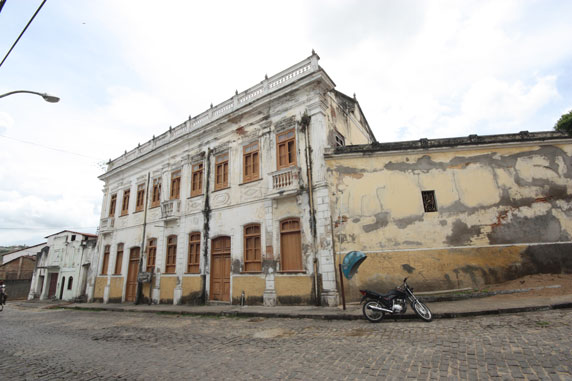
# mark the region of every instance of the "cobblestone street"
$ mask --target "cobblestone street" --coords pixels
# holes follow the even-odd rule
[[[302,319],[214,318],[137,313],[101,312],[16,308],[9,305],[0,315],[0,379],[11,380],[32,379],[338,379],[535,379],[572,380],[572,310],[563,310],[458,319],[444,319],[426,323],[419,321],[386,321],[378,325],[364,321],[326,321]]]

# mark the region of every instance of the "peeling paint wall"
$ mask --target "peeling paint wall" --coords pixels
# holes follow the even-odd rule
[[[109,302],[112,303],[118,303],[122,302],[123,292],[124,278],[115,276],[110,279],[109,294]]]
[[[244,292],[246,305],[258,305],[263,303],[263,296],[266,286],[265,276],[255,276],[238,276],[233,278],[233,285],[232,283],[233,291],[232,293],[233,297],[233,304],[239,304],[243,292]]]
[[[365,251],[370,258],[365,261],[380,262],[377,272],[380,281],[392,274],[391,283],[396,284],[400,277],[408,275],[427,289],[441,289],[461,285],[467,287],[511,279],[520,272],[509,269],[527,261],[522,246],[518,258],[508,254],[511,250],[500,250],[494,245],[539,245],[533,250],[551,252],[557,250],[564,259],[568,254],[561,243],[570,242],[572,237],[572,144],[532,144],[528,143],[478,147],[453,148],[440,150],[415,150],[383,153],[333,155],[327,159],[330,177],[331,205],[336,223],[335,236],[338,254],[355,250]],[[434,191],[437,212],[425,212],[421,191]],[[373,285],[372,274],[366,277],[358,276],[357,284]],[[463,272],[464,266],[475,266],[470,276]],[[495,269],[496,277],[488,276],[490,268]],[[572,271],[569,267],[563,267],[560,271]],[[537,264],[537,271],[545,271],[541,267]],[[533,271],[528,264],[527,271]]]

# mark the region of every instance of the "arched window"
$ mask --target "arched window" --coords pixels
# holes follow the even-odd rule
[[[200,232],[194,232],[189,234],[188,260],[187,273],[200,273],[200,239],[201,235]]]
[[[68,282],[68,284],[67,289],[70,290],[72,289],[73,285],[73,277],[70,276]]]
[[[301,249],[301,239],[300,222],[299,218],[292,218],[281,221],[280,225],[281,271],[287,272],[289,271],[296,272],[303,271]]]
[[[148,249],[147,262],[146,271],[148,272],[152,272],[155,266],[156,252],[157,244],[157,240],[154,238],[152,238],[148,240],[148,244],[147,251]]]
[[[167,240],[167,245],[166,262],[165,273],[175,273],[176,269],[176,262],[177,240],[177,235],[170,235]]]
[[[104,249],[103,258],[103,263],[102,268],[101,275],[107,275],[108,271],[109,262],[110,250],[110,245],[105,245]]]
[[[244,227],[244,272],[261,272],[261,247],[260,224],[252,224]]]
[[[123,243],[119,243],[117,246],[116,260],[115,264],[114,275],[119,275],[121,274],[122,262],[123,257],[124,247]]]

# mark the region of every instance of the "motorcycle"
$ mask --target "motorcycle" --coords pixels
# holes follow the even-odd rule
[[[408,300],[414,312],[424,321],[429,322],[433,319],[430,309],[423,303],[418,300],[413,293],[413,288],[410,288],[406,282],[408,278],[405,278],[402,285],[397,287],[385,294],[380,294],[376,292],[368,290],[361,290],[363,307],[362,309],[364,317],[372,323],[376,323],[381,321],[385,314],[404,314],[407,309],[407,302]]]

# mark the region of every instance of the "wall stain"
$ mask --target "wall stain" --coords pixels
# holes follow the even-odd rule
[[[480,235],[481,231],[481,227],[475,226],[470,227],[465,223],[458,219],[453,222],[452,227],[451,234],[446,237],[446,243],[452,246],[461,246],[470,244],[472,238]]]
[[[531,218],[527,217],[511,216],[510,221],[503,223],[503,219],[508,218],[504,214],[498,217],[500,224],[496,223],[492,225],[492,231],[487,234],[490,244],[524,243],[547,242],[569,241],[570,237],[566,231],[562,230],[560,222],[556,217],[551,214],[536,216]]]
[[[416,269],[408,264],[402,264],[401,266],[407,273],[411,274]]]
[[[381,212],[374,215],[375,219],[375,223],[365,225],[361,228],[367,233],[382,228],[388,225],[389,221],[389,216],[391,215],[387,212]]]

